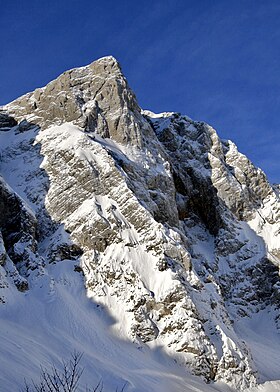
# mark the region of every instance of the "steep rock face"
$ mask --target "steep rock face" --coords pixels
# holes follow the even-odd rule
[[[26,209],[25,205],[18,195],[11,189],[0,176],[0,221],[1,235],[0,239],[1,255],[1,264],[9,275],[13,278],[15,284],[19,290],[24,291],[28,288],[28,282],[24,277],[26,270],[38,268],[39,262],[35,257],[37,247],[37,243],[35,238],[37,222],[35,217],[30,210]]]
[[[280,226],[279,213],[279,201],[276,191],[268,182],[263,172],[255,167],[245,156],[239,153],[235,145],[229,141],[221,141],[212,127],[203,123],[193,121],[186,117],[174,114],[163,117],[156,116],[148,112],[143,112],[152,125],[159,139],[164,145],[169,155],[169,160],[176,173],[183,169],[181,173],[175,175],[175,185],[177,179],[177,192],[176,197],[178,209],[186,211],[185,218],[192,212],[201,219],[210,232],[215,235],[213,260],[211,264],[226,298],[243,305],[248,308],[248,297],[255,298],[254,306],[261,307],[273,303],[278,306],[274,292],[278,290],[278,284],[279,276],[278,272],[279,260],[276,256],[280,245],[279,230]],[[254,275],[258,276],[257,269],[270,271],[267,275],[262,273],[263,284]],[[223,264],[227,265],[228,274],[221,274]],[[244,275],[253,279],[244,279]],[[242,286],[241,292],[238,286]]]
[[[81,68],[68,71],[42,89],[37,89],[6,106],[3,111],[2,154],[1,171],[3,175],[0,204],[1,216],[0,266],[9,265],[21,273],[23,279],[30,280],[30,268],[26,258],[26,251],[44,275],[43,266],[63,260],[80,258],[88,295],[104,307],[108,307],[117,321],[116,329],[140,344],[164,346],[169,354],[206,380],[222,380],[242,390],[256,382],[257,375],[250,351],[238,334],[233,321],[272,306],[277,322],[279,293],[279,192],[269,185],[264,174],[239,153],[233,143],[221,141],[211,127],[175,113],[155,114],[141,111],[115,59],[108,57]],[[17,232],[21,242],[25,241],[25,251],[15,253]],[[4,276],[2,282],[10,283]]]
[[[141,117],[140,110],[133,93],[129,88],[117,62],[113,57],[107,57],[82,68],[67,71],[46,86],[31,93],[27,94],[8,105],[9,113],[13,115],[16,120],[20,121],[27,120],[37,124],[44,129],[53,124],[61,124],[72,121],[87,131],[95,131],[103,137],[111,137],[118,142],[123,142],[141,146],[143,142],[143,136],[145,129],[145,123]]]
[[[4,111],[0,110],[0,127],[1,131],[10,130],[13,126],[17,125],[17,123],[15,119],[13,117],[9,115]]]

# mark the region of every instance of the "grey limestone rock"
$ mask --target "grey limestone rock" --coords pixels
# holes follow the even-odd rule
[[[96,132],[103,137],[110,137],[118,142],[142,146],[143,142],[143,133],[149,133],[149,128],[141,116],[141,112],[134,95],[130,89],[117,61],[112,57],[106,57],[84,67],[67,71],[43,88],[36,89],[34,92],[27,94],[7,105],[8,111],[19,121],[27,120],[39,125],[43,129],[53,124],[60,124],[71,121],[84,128],[88,132]]]

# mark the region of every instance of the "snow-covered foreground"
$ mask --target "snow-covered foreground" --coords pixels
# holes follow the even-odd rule
[[[273,317],[267,310],[259,312],[250,319],[246,318],[236,326],[237,327],[241,336],[246,342],[251,349],[255,364],[256,364],[261,382],[268,380],[275,380],[279,377],[280,355],[280,338],[279,333],[275,327],[275,323],[273,323]]]
[[[34,279],[32,289],[23,294],[15,290],[10,292],[9,305],[0,307],[1,326],[0,335],[0,388],[1,392],[19,391],[25,380],[36,380],[40,372],[40,365],[47,367],[52,363],[59,365],[61,358],[69,358],[74,350],[84,353],[81,364],[85,369],[81,381],[81,387],[94,386],[102,379],[104,383],[104,391],[113,391],[126,385],[125,391],[146,392],[164,391],[168,392],[185,391],[207,392],[216,391],[233,391],[228,386],[218,383],[207,385],[200,378],[190,375],[184,367],[180,366],[160,348],[154,349],[131,343],[114,335],[112,328],[114,321],[106,310],[86,297],[82,275],[74,270],[75,261],[66,260],[48,267],[48,274]],[[260,359],[256,361],[263,369],[263,378],[276,376],[280,357],[280,352],[277,348],[275,339],[280,337],[268,332],[264,341],[264,334],[265,324],[255,320],[257,329],[245,324],[239,327],[248,339],[254,355]],[[263,384],[251,390],[253,392],[272,392],[280,390],[280,380]]]
[[[74,271],[74,266],[77,262],[66,260],[48,267],[48,274],[34,279],[32,289],[23,294],[15,290],[10,292],[9,305],[0,307],[1,328],[0,333],[0,392],[9,392],[18,391],[23,386],[24,380],[36,380],[40,372],[40,365],[47,367],[52,363],[59,365],[61,359],[70,357],[71,353],[75,350],[84,354],[80,364],[85,368],[81,380],[81,387],[94,386],[102,379],[104,383],[104,391],[113,391],[126,385],[125,391],[151,392],[162,391],[170,392],[174,391],[231,391],[231,389],[223,384],[207,385],[198,377],[191,376],[183,367],[179,367],[174,360],[166,355],[163,349],[158,348],[154,350],[124,340],[118,337],[111,331],[114,321],[105,309],[86,297],[81,274]]]
[[[273,321],[273,316],[266,310],[264,310],[255,315],[250,319],[246,318],[236,326],[237,327],[241,336],[246,342],[250,348],[253,356],[254,362],[256,364],[260,379],[259,380],[262,384],[255,388],[250,389],[250,392],[276,392],[280,391],[279,369],[280,367],[280,336]],[[275,380],[273,381],[265,381],[267,380]]]
[[[253,388],[249,390],[246,390],[246,392],[279,392],[280,390],[280,381],[270,381],[272,382],[267,382],[262,385],[260,385],[257,387]]]

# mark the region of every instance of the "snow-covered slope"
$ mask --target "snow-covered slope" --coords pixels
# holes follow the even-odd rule
[[[35,378],[41,363],[54,362],[76,350],[84,353],[84,382],[96,384],[102,378],[108,391],[124,385],[127,391],[183,391],[242,390],[268,380],[277,386],[280,345],[279,328],[279,293],[280,217],[279,190],[269,184],[263,172],[240,153],[231,141],[221,141],[212,127],[176,113],[154,114],[140,109],[115,59],[107,56],[85,67],[68,71],[42,89],[38,89],[3,107],[0,113],[0,152],[1,156],[0,209],[0,315],[1,319],[0,344],[1,369],[0,374],[1,391],[17,390],[25,378]]]

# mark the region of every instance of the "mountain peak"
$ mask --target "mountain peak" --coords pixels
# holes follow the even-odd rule
[[[94,132],[105,138],[112,138],[120,143],[142,144],[141,127],[145,129],[150,127],[143,119],[135,95],[129,87],[117,60],[110,55],[97,60],[86,66],[72,69],[65,72],[45,86],[23,96],[3,107],[19,123],[23,121],[38,125],[41,129],[45,129],[52,125],[60,125],[66,122],[71,122],[83,128],[88,132]]]
[[[91,64],[102,63],[110,64],[112,66],[116,66],[120,68],[120,64],[119,63],[115,57],[111,55],[107,55],[109,56],[105,56],[93,61]]]
[[[109,56],[105,56],[96,60],[95,60],[87,65],[79,67],[74,68],[64,72],[60,77],[64,74],[74,74],[74,77],[78,77],[79,74],[84,75],[86,74],[84,73],[92,73],[93,75],[104,74],[110,74],[114,75],[115,74],[122,75],[122,77],[124,77],[122,73],[121,67],[120,63],[116,60],[116,58],[110,55]]]

